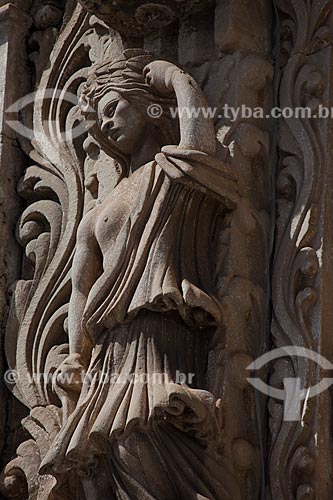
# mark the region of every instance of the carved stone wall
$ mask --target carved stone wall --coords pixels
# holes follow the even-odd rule
[[[330,88],[332,1],[301,0],[223,0],[187,1],[36,0],[28,2],[0,2],[0,62],[4,71],[0,81],[0,284],[0,491],[4,498],[51,500],[109,498],[166,500],[196,498],[215,500],[330,499],[332,495],[331,390],[302,400],[301,421],[286,421],[283,401],[267,397],[249,383],[249,366],[263,354],[291,344],[333,359],[330,330],[332,274],[330,224],[331,220],[330,119],[270,117],[273,106],[284,108],[331,106]],[[283,388],[286,379],[300,378],[305,387],[315,386],[327,373],[299,355],[272,362],[259,375],[274,388]],[[140,378],[151,374],[163,376],[163,383]],[[261,109],[261,114],[246,115],[246,110]]]

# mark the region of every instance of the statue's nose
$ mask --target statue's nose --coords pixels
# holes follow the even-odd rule
[[[104,117],[102,121],[101,128],[102,132],[107,133],[108,133],[111,128],[112,128],[113,124],[112,120],[110,118],[106,117]]]

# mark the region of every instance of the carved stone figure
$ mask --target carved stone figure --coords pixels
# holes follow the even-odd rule
[[[1,308],[6,360],[0,359],[0,374],[8,368],[6,408],[0,379],[0,490],[3,497],[25,500],[91,500],[103,498],[158,499],[189,498],[257,500],[265,489],[265,402],[249,384],[247,366],[268,348],[269,262],[273,239],[270,145],[273,131],[269,120],[245,119],[240,113],[234,122],[224,112],[224,104],[236,108],[261,106],[270,113],[273,71],[271,63],[271,9],[266,0],[248,3],[240,0],[132,1],[28,1],[1,8],[1,22],[8,41],[0,46],[8,75],[2,81],[5,107],[28,92],[37,91],[31,103],[14,120],[28,136],[1,127],[0,167],[3,173],[0,252]],[[205,95],[215,109],[214,124],[207,114]],[[21,57],[30,60],[36,70],[24,72]],[[26,32],[17,37],[16,28],[25,22]],[[16,94],[9,78],[18,82]]]
[[[216,157],[215,136],[212,120],[202,115],[194,118],[181,111],[208,107],[203,92],[193,78],[173,64],[165,61],[155,61],[146,51],[126,50],[121,60],[106,61],[94,68],[81,94],[80,107],[85,117],[95,123],[90,132],[100,146],[118,164],[119,182],[109,195],[84,216],[79,227],[72,271],[72,292],[69,308],[69,329],[70,354],[57,371],[57,391],[67,412],[66,421],[42,464],[42,472],[56,475],[75,470],[79,473],[99,464],[100,469],[107,472],[103,488],[120,498],[156,499],[187,498],[230,499],[229,472],[221,457],[222,413],[221,401],[208,390],[206,376],[209,350],[216,335],[223,335],[223,311],[216,292],[216,275],[217,257],[214,244],[220,222],[232,212],[238,201],[236,175],[230,166]],[[180,119],[171,117],[177,106]],[[154,109],[159,111],[157,119],[152,116]]]

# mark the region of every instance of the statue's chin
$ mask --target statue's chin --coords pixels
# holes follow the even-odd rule
[[[127,156],[130,156],[135,153],[139,150],[141,145],[136,147],[134,139],[132,142],[125,134],[121,133],[118,133],[120,134],[115,136],[114,137],[111,143],[113,146],[123,154]]]

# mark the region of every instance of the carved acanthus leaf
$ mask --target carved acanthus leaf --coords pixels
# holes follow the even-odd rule
[[[75,245],[77,227],[92,198],[87,189],[86,180],[90,174],[90,165],[83,147],[86,135],[77,103],[77,95],[91,65],[101,60],[120,43],[116,35],[110,38],[110,29],[96,18],[89,21],[89,16],[78,7],[74,13],[71,22],[62,32],[50,56],[50,68],[43,71],[38,87],[33,112],[34,149],[27,150],[33,163],[26,171],[18,186],[19,193],[27,202],[27,207],[20,219],[17,230],[18,239],[25,249],[27,259],[26,268],[26,282],[19,281],[14,291],[13,304],[6,342],[7,357],[10,362],[10,367],[18,371],[18,381],[11,388],[16,396],[29,408],[43,405],[60,404],[52,389],[52,374],[67,354],[67,310],[71,290],[70,271]],[[13,342],[13,331],[18,328],[15,334],[16,343]]]

